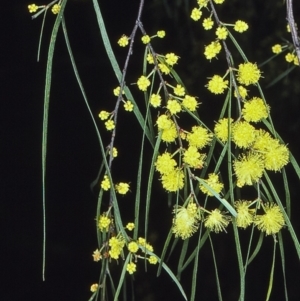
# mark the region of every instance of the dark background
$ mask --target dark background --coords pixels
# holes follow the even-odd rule
[[[55,54],[50,106],[47,170],[47,245],[46,282],[42,282],[42,223],[41,148],[44,82],[48,43],[54,18],[50,12],[47,16],[42,45],[40,63],[36,62],[37,49],[42,16],[32,21],[27,9],[29,2],[21,0],[6,3],[2,9],[1,26],[1,87],[0,91],[1,109],[1,196],[0,203],[2,243],[1,284],[0,300],[88,300],[90,284],[97,282],[100,266],[93,262],[91,254],[97,247],[95,222],[97,191],[90,191],[90,184],[98,174],[101,156],[94,128],[74,76],[61,31],[59,33]],[[199,95],[203,103],[200,114],[211,126],[219,113],[218,101],[207,93],[203,83],[220,68],[216,61],[204,65],[203,46],[210,41],[209,34],[195,30],[196,26],[189,18],[189,14],[196,1],[146,1],[143,24],[150,34],[164,28],[168,36],[156,45],[163,53],[173,51],[182,57],[177,68],[192,95]],[[69,0],[66,9],[66,22],[76,61],[95,117],[101,109],[113,109],[113,98],[111,92],[118,84],[108,62],[99,33],[91,0]],[[285,32],[285,7],[281,1],[254,1],[228,0],[220,10],[220,17],[229,22],[240,18],[252,25],[248,33],[241,35],[239,40],[249,59],[259,64],[271,56],[270,47],[282,38],[290,39]],[[283,80],[265,91],[276,128],[298,160],[300,156],[299,129],[300,75],[298,67]],[[109,33],[121,67],[125,59],[126,50],[117,48],[115,41],[124,33],[130,34],[138,8],[138,1],[107,0],[100,3]],[[237,300],[239,286],[232,235],[220,233],[215,246],[225,300]],[[154,278],[155,268],[146,273],[140,272],[135,276],[137,300],[148,300],[181,299],[176,287],[167,276]],[[248,270],[248,288],[247,300],[263,300],[266,292],[272,253],[272,237],[266,237],[264,249]],[[139,127],[133,117],[130,123],[124,113],[119,117],[127,122],[118,134],[117,146],[125,145],[129,148],[121,157],[123,162],[118,175],[134,182],[136,167],[130,159],[138,154],[137,138],[140,134]],[[204,300],[217,300],[211,251],[208,245],[201,252],[199,284],[198,290]],[[291,301],[300,299],[299,283],[300,279],[299,261],[287,230],[283,230],[283,234],[287,247],[287,278]],[[158,252],[162,249],[158,241],[163,241],[171,222],[165,194],[159,189],[155,192],[158,200],[153,206],[153,210],[159,212],[157,220],[153,224],[152,242],[157,241]],[[299,182],[290,165],[287,169],[291,186],[292,204],[292,221],[299,234]],[[261,82],[263,88],[289,66],[280,57],[263,67],[264,77]],[[135,82],[141,72],[140,61],[141,55],[138,44],[130,65],[131,71],[126,82]],[[279,255],[277,261],[279,273],[275,278],[275,283],[271,300],[284,300]],[[188,271],[181,278],[189,291]],[[300,20],[299,3],[295,2],[295,17]],[[176,269],[176,255],[170,262]],[[280,182],[280,173],[276,173],[274,180]],[[123,207],[130,200],[125,196]],[[108,136],[103,139],[108,143]],[[166,218],[161,218],[166,212]]]

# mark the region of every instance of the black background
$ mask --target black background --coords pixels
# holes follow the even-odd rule
[[[32,20],[27,8],[28,2],[23,0],[7,2],[2,10],[0,95],[1,111],[1,195],[0,203],[2,243],[1,284],[0,300],[89,300],[89,286],[98,280],[99,266],[93,262],[91,255],[97,246],[95,222],[97,191],[90,191],[90,184],[96,177],[101,160],[100,152],[95,131],[77,85],[61,32],[58,38],[54,61],[50,108],[47,171],[47,241],[46,282],[42,282],[42,200],[41,147],[44,83],[47,47],[54,18],[50,12],[47,17],[42,44],[40,63],[35,62],[42,17]],[[202,48],[210,39],[193,30],[186,12],[186,2],[182,1],[147,1],[143,20],[146,30],[155,32],[163,28],[168,32],[164,45],[158,44],[163,52],[174,51],[182,57],[179,66],[183,78],[187,78],[187,87],[191,92],[212,103],[203,105],[203,117],[212,123],[219,114],[213,110],[219,104],[204,91],[203,82],[218,69],[216,62],[203,68]],[[69,1],[66,10],[66,22],[76,61],[95,117],[101,109],[113,109],[113,99],[111,92],[118,84],[108,62],[100,37],[91,1]],[[285,8],[280,1],[249,1],[243,7],[240,1],[232,1],[228,8],[221,9],[221,15],[233,21],[242,13],[252,27],[244,40],[249,58],[259,63],[270,56],[269,47],[279,41],[285,22]],[[273,119],[278,130],[295,156],[299,161],[299,103],[300,99],[299,70],[294,70],[287,78],[266,91],[267,99],[271,106]],[[123,0],[100,1],[111,41],[116,41],[123,33],[130,34],[138,8],[138,1]],[[221,234],[215,245],[223,286],[224,300],[237,300],[239,283],[235,261],[236,257],[231,234]],[[166,298],[181,300],[179,293],[168,277],[154,278],[155,270],[151,269],[147,274],[139,272],[136,278],[138,300],[162,300]],[[249,270],[249,276],[247,300],[263,300],[266,291],[272,252],[272,240],[269,236],[265,241],[265,248]],[[132,118],[118,133],[117,145],[127,145],[118,175],[134,182],[135,166],[130,159],[138,154],[137,138],[139,134],[137,122]],[[210,248],[205,246],[201,255],[203,259],[200,264],[199,291],[202,296],[201,300],[217,300]],[[288,286],[291,300],[299,300],[300,294],[298,287],[300,278],[299,261],[286,229],[283,233],[286,242]],[[153,241],[159,238],[163,241],[171,221],[166,204],[166,195],[159,190],[153,210],[158,212],[152,235]],[[294,229],[299,233],[299,182],[289,165],[287,169],[291,186]],[[272,79],[269,74],[276,75],[287,67],[285,63],[272,63],[263,69],[266,75],[261,84],[266,86]],[[139,46],[136,45],[135,60],[129,65],[132,69],[127,82],[134,82],[141,72]],[[277,275],[271,300],[283,300],[282,277]],[[115,47],[120,66],[124,63],[126,51]],[[129,200],[126,196],[121,206],[130,208]],[[187,272],[182,277],[183,283],[189,287]],[[279,183],[280,176],[279,172],[273,179]],[[125,114],[121,114],[120,121],[125,120]],[[296,6],[295,15],[300,15]],[[280,272],[279,255],[277,261]]]

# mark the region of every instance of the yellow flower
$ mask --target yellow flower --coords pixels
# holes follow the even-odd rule
[[[109,253],[110,257],[114,259],[118,259],[122,251],[124,246],[125,246],[125,242],[124,238],[120,235],[118,235],[110,238],[108,243],[110,247]]]
[[[129,273],[130,274],[134,274],[132,273],[136,272],[136,264],[132,262],[130,262],[129,264],[128,262],[126,269]]]
[[[238,91],[241,98],[245,99],[248,94],[248,91],[242,86],[238,86]],[[234,94],[234,96],[237,97],[237,93],[235,89]]]
[[[225,0],[215,0],[213,1],[217,4],[222,4]]]
[[[120,93],[120,87],[116,87],[113,91],[113,94],[118,97]],[[122,91],[122,95],[123,94],[126,92]]]
[[[193,19],[195,21],[197,21],[201,18],[202,14],[202,13],[198,8],[194,8],[192,11],[190,16],[192,20]]]
[[[211,18],[206,18],[204,19],[202,24],[205,30],[209,30],[212,29],[214,22]]]
[[[95,284],[92,284],[90,288],[90,291],[94,293],[95,292],[96,292],[99,286],[96,282]]]
[[[287,53],[285,57],[285,60],[290,63],[294,61],[295,55],[292,53]]]
[[[53,4],[52,11],[53,14],[58,14],[61,8],[61,5],[57,4],[55,4],[54,6]]]
[[[237,78],[240,84],[243,84],[247,86],[251,84],[256,84],[261,76],[261,73],[256,64],[250,63],[251,62],[247,62],[243,64],[240,64],[239,66]]]
[[[242,114],[245,120],[249,122],[258,122],[265,118],[267,118],[269,114],[269,106],[265,105],[265,104],[262,99],[257,97],[253,97],[253,98],[246,102],[245,101],[244,107],[242,110]]]
[[[210,1],[208,0],[197,0],[198,5],[201,7],[207,7],[208,2]]]
[[[280,144],[278,141],[273,139],[274,142],[269,144],[264,155],[265,168],[268,170],[278,171],[284,167],[289,161],[289,152],[288,148],[284,145]]]
[[[119,39],[117,43],[120,45],[118,46],[125,47],[129,44],[129,38],[125,35],[121,35],[123,36]]]
[[[160,38],[164,38],[166,34],[164,30],[159,30],[161,31],[157,31],[157,36]]]
[[[145,76],[141,76],[138,80],[137,82],[138,88],[142,91],[146,91],[148,86],[151,84],[150,80],[146,77]]]
[[[255,210],[249,208],[251,201],[247,201],[239,200],[241,201],[236,201],[234,204],[237,212],[236,223],[237,227],[243,228],[245,229],[246,228],[253,223],[254,218],[253,211]]]
[[[198,148],[198,149],[202,149],[203,148],[211,142],[213,135],[205,128],[201,126],[193,126],[192,128],[192,132],[190,133],[188,133],[187,138],[186,138],[189,143],[190,146],[194,146]]]
[[[194,168],[202,168],[204,164],[204,162],[206,155],[204,154],[200,154],[195,146],[190,146],[184,153],[183,158],[183,162]]]
[[[150,52],[149,54],[148,52],[147,57],[146,59],[149,64],[154,64],[154,59],[152,54]]]
[[[138,238],[138,242],[143,248],[144,246],[146,253],[147,251],[147,250],[151,252],[153,252],[153,248],[150,244],[146,242],[145,238],[140,237]]]
[[[113,147],[112,155],[114,159],[115,158],[118,156],[118,152],[117,148]]]
[[[237,177],[237,185],[238,187],[242,187],[245,185],[252,185],[256,182],[262,177],[264,168],[264,161],[261,155],[254,153],[251,152],[246,155],[242,155],[239,159],[234,161],[233,167],[235,172],[235,174]]]
[[[225,40],[226,39],[228,35],[228,31],[227,31],[226,27],[221,27],[221,26],[217,28],[216,33],[217,37],[221,40]]]
[[[169,100],[168,100],[167,104],[167,108],[171,114],[171,115],[179,113],[182,109],[180,104],[179,104],[177,100],[171,99]]]
[[[175,237],[180,237],[183,239],[185,239],[191,236],[192,236],[192,234],[196,232],[199,226],[200,215],[198,213],[197,207],[195,203],[192,201],[188,204],[187,208],[179,206],[174,209],[175,216],[173,220],[173,224],[172,231],[175,235]]]
[[[207,85],[206,86],[209,91],[215,94],[223,94],[226,88],[227,89],[228,87],[228,80],[224,80],[221,76],[217,75],[214,75],[209,81]]]
[[[121,194],[125,195],[129,190],[129,185],[130,184],[121,182],[115,185],[115,187],[116,191],[120,194]]]
[[[124,108],[125,110],[130,112],[133,111],[134,106],[132,102],[128,100],[128,102],[127,100],[125,104],[124,102]]]
[[[219,54],[222,48],[221,43],[220,45],[219,41],[214,41],[205,47],[204,56],[209,60],[217,56],[217,54]]]
[[[171,143],[172,141],[173,143],[178,136],[178,133],[174,122],[172,121],[171,120],[171,124],[169,128],[165,129],[162,131],[162,135],[161,137],[162,141]]]
[[[96,249],[93,253],[92,255],[93,259],[93,260],[97,262],[101,260],[102,256],[99,250],[100,249]]]
[[[278,54],[282,52],[282,46],[279,44],[275,44],[277,45],[272,46],[272,52],[276,54]]]
[[[101,111],[98,116],[100,116],[98,117],[102,120],[104,120],[108,119],[108,118],[110,114],[109,112],[105,111]]]
[[[144,35],[141,39],[144,44],[148,44],[149,43],[151,39],[148,35]]]
[[[162,175],[161,179],[163,188],[170,192],[175,192],[184,187],[184,172],[180,169],[176,168],[178,169],[173,169],[170,173],[166,174],[162,174]]]
[[[256,135],[255,129],[252,125],[245,121],[239,121],[233,125],[232,134],[232,140],[238,147],[242,148],[246,148],[250,147],[253,142],[255,141]]]
[[[179,56],[178,56],[173,53],[167,53],[165,56],[165,60],[168,65],[171,66],[175,65],[178,62]]]
[[[177,85],[173,90],[175,95],[180,96],[184,96],[185,94],[185,88],[179,84],[177,84]]]
[[[40,6],[38,6],[35,4],[30,4],[29,6],[28,4],[28,9],[30,13],[33,13],[37,11],[39,7]]]
[[[157,257],[152,255],[148,258],[149,263],[152,264],[156,264],[158,261]]]
[[[149,100],[151,105],[156,108],[160,106],[161,104],[161,96],[158,94],[153,94],[150,96],[150,100]]]
[[[126,225],[126,229],[130,231],[132,231],[135,227],[134,223],[129,223]]]
[[[239,20],[237,21],[236,22],[234,26],[234,30],[241,33],[247,30],[249,26],[248,25],[246,22]]]
[[[160,115],[157,119],[156,123],[158,127],[159,130],[169,129],[170,128],[172,124],[172,121],[167,115],[163,114],[161,115]]]
[[[171,70],[170,69],[168,66],[162,63],[159,63],[158,66],[161,72],[167,75],[168,74],[169,74]]]
[[[128,250],[132,253],[136,253],[138,251],[139,247],[137,243],[133,241],[129,243],[128,246]]]
[[[184,100],[183,98],[182,104],[185,108],[192,112],[196,111],[197,108],[199,104],[198,103],[195,97],[187,95],[185,95]]]
[[[166,152],[161,155],[158,156],[155,164],[156,170],[162,174],[167,174],[171,172],[172,172],[177,165],[176,161],[172,158],[171,154],[167,152]]]
[[[105,122],[105,126],[108,131],[109,129],[109,131],[114,129],[115,128],[115,124],[113,120],[109,120]]]
[[[109,228],[109,226],[111,223],[111,219],[104,214],[102,215],[101,215],[99,219],[98,226],[101,232],[107,232]]]
[[[216,124],[214,128],[214,130],[216,137],[224,143],[228,141],[229,126],[230,128],[233,121],[232,117],[229,122],[228,118],[222,118],[224,119],[220,119]]]
[[[105,175],[103,181],[101,183],[101,188],[106,191],[110,189],[110,183],[109,179],[107,175]]]
[[[266,203],[268,204],[263,205],[263,210],[264,208],[265,214],[263,215],[256,215],[254,222],[258,229],[264,232],[268,235],[275,234],[279,232],[285,224],[284,218],[282,213],[278,205],[274,204]]]
[[[219,177],[218,175],[214,173],[210,173],[208,176],[208,179],[204,181],[208,186],[218,194],[220,193],[224,186],[224,184],[219,181]],[[209,196],[213,196],[213,193],[207,189],[204,185],[200,183],[199,187],[201,191]]]
[[[206,217],[204,225],[207,228],[211,231],[218,233],[221,231],[225,231],[225,229],[228,225],[230,220],[230,217],[222,213],[219,209],[215,209]]]

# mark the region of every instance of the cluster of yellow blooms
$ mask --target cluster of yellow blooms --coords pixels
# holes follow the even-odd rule
[[[175,237],[181,237],[182,239],[186,239],[193,235],[198,229],[201,221],[203,220],[204,226],[209,230],[216,233],[224,231],[231,221],[236,223],[236,226],[244,229],[253,224],[256,227],[267,235],[273,235],[279,232],[285,224],[284,218],[279,206],[273,203],[263,203],[258,200],[253,201],[241,200],[236,201],[234,204],[238,214],[236,218],[233,218],[229,216],[217,209],[209,211],[199,206],[190,198],[186,207],[180,206],[176,206],[174,210],[174,214],[172,231],[175,235]],[[258,203],[261,207],[264,214],[257,214],[257,208],[250,209],[251,206],[257,206]]]
[[[28,9],[30,13],[34,13],[38,11],[40,9],[48,9],[48,6],[46,5],[38,6],[35,4],[30,4],[29,6],[28,4]],[[59,3],[53,5],[51,10],[53,14],[58,14],[60,10],[61,6],[59,0]]]
[[[152,246],[143,237],[139,237],[136,241],[134,240],[126,241],[122,234],[118,233],[116,236],[112,236],[109,238],[107,243],[103,245],[100,249],[96,249],[92,254],[93,260],[97,262],[105,258],[109,258],[117,260],[121,257],[124,258],[124,248],[126,244],[129,254],[130,258],[126,268],[129,274],[133,274],[136,270],[136,263],[138,258],[142,258],[147,260],[151,264],[155,264],[158,262],[158,258],[153,254],[154,250]],[[98,224],[99,232],[111,234],[109,229],[110,225],[114,230],[113,219],[108,212],[102,214],[99,218]],[[124,227],[131,232],[135,227],[134,223],[130,222]],[[94,285],[90,288],[95,290],[99,287]],[[143,255],[137,254],[140,249]]]
[[[122,182],[115,184],[114,188],[116,189],[114,190],[120,194],[121,194],[125,195],[129,190],[129,184],[127,183]],[[107,175],[104,175],[104,177],[101,183],[101,188],[106,191],[108,191],[111,187],[110,181]]]

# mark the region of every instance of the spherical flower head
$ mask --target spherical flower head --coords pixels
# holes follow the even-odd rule
[[[184,153],[183,158],[183,162],[189,165],[190,167],[195,168],[202,168],[204,164],[204,159],[205,161],[206,155],[204,154],[200,154],[195,146],[190,146]]]
[[[141,237],[139,237],[138,240],[139,245],[140,245],[144,248],[145,248],[146,253],[148,251],[152,252],[154,251],[152,246],[148,243],[146,242],[145,238]]]
[[[229,122],[228,118],[222,118],[224,119],[220,119],[216,124],[214,128],[214,131],[216,136],[220,141],[224,143],[227,142],[228,138],[229,126],[230,128],[233,122],[233,121],[232,117]]]
[[[150,100],[149,100],[151,105],[155,108],[159,107],[161,104],[161,96],[158,94],[153,94],[150,96]]]
[[[166,34],[164,30],[160,30],[158,31],[157,32],[157,36],[160,38],[164,38]]]
[[[104,175],[104,178],[101,183],[101,188],[106,191],[109,190],[111,185],[110,186],[110,182],[109,179],[107,175]]]
[[[267,118],[269,114],[270,109],[269,108],[260,97],[254,97],[248,101],[244,103],[244,107],[242,110],[242,114],[245,120],[249,122],[258,122],[265,118]]]
[[[201,18],[202,14],[202,12],[197,8],[193,8],[193,9],[190,16],[192,20],[197,21]]]
[[[226,39],[228,35],[228,31],[227,31],[226,27],[220,27],[222,26],[218,27],[216,31],[216,36],[217,34],[218,39],[223,40],[225,40]]]
[[[240,33],[245,32],[249,27],[247,23],[243,21],[239,20],[237,21],[236,21],[234,26],[234,30]]]
[[[151,82],[150,81],[147,77],[143,76],[142,76],[138,79],[137,83],[138,87],[141,91],[146,91],[148,86],[150,86]]]
[[[109,253],[110,257],[114,259],[118,259],[125,245],[125,241],[123,237],[120,235],[116,236],[115,236],[111,238],[110,238],[108,243],[110,247]]]
[[[221,76],[217,75],[214,75],[209,81],[207,85],[206,86],[209,91],[214,94],[223,94],[224,92],[228,87],[228,80],[224,80]]]
[[[134,241],[130,242],[128,245],[128,249],[131,253],[135,253],[137,252],[139,248],[138,244]]]
[[[125,195],[129,190],[129,185],[130,184],[121,182],[115,185],[115,187],[116,191],[120,194],[121,194]]]
[[[204,19],[202,24],[205,30],[209,30],[212,29],[213,25],[214,25],[214,21],[209,17],[210,18],[206,18]]]
[[[299,60],[297,56],[295,55],[293,63],[295,64],[293,65],[299,66]]]
[[[99,286],[96,282],[95,284],[92,284],[90,288],[90,290],[92,293],[96,292]]]
[[[209,1],[210,0],[197,0],[197,2],[201,9],[201,7],[207,7],[207,5]]]
[[[256,132],[254,127],[252,125],[245,121],[239,121],[233,125],[232,134],[232,140],[238,147],[243,148],[247,148],[251,146],[255,140],[256,136]]]
[[[115,128],[115,124],[113,120],[109,120],[105,122],[105,126],[108,131],[110,131],[114,129]]]
[[[115,87],[117,88],[113,89],[113,94],[118,97],[120,93],[120,87]],[[122,90],[122,94],[125,94],[124,90],[123,92]]]
[[[223,188],[224,186],[224,184],[219,181],[219,177],[218,175],[214,173],[210,173],[207,180],[205,180],[205,182],[215,193],[219,194]],[[213,193],[209,190],[202,184],[200,184],[199,187],[201,191],[209,196],[213,196]]]
[[[219,54],[222,48],[221,43],[220,45],[219,41],[214,41],[205,47],[205,49],[204,54],[207,59],[210,60],[215,57]]]
[[[127,264],[126,270],[127,270],[129,274],[134,274],[132,273],[136,272],[136,264],[132,262],[131,262]]]
[[[174,142],[177,137],[178,137],[178,133],[174,122],[172,120],[171,122],[171,126],[169,128],[165,129],[162,131],[162,135],[161,137],[162,141],[169,143]]]
[[[99,249],[96,249],[93,253],[92,255],[93,259],[93,260],[97,262],[101,260],[102,256]]]
[[[129,44],[129,37],[125,36],[127,35],[121,35],[123,36],[119,39],[117,43],[120,45],[118,46],[125,47]]]
[[[156,123],[158,127],[159,130],[163,130],[168,129],[170,128],[172,124],[172,120],[167,115],[163,114],[161,115],[157,118],[157,119]]]
[[[225,0],[215,0],[213,1],[217,4],[222,4]]]
[[[53,14],[58,14],[61,8],[61,5],[57,4],[54,4],[51,10]]]
[[[39,7],[35,4],[30,4],[29,6],[28,4],[28,9],[30,13],[35,13],[38,9]]]
[[[179,56],[178,56],[173,53],[167,53],[165,56],[165,60],[168,65],[171,66],[175,65],[178,62]]]
[[[126,229],[130,231],[131,231],[135,228],[135,224],[133,223],[129,223],[126,225]]]
[[[159,63],[158,66],[160,70],[163,74],[167,74],[166,75],[170,73],[171,69],[166,65],[162,63]]]
[[[291,33],[289,32],[291,32],[289,24],[287,24],[286,28],[287,32]]]
[[[245,99],[247,97],[248,93],[248,92],[245,87],[241,86],[238,86],[238,88],[239,96],[243,99]],[[237,93],[235,89],[234,94],[234,96],[237,97]]]
[[[295,55],[292,53],[287,53],[285,57],[285,60],[290,63],[294,61]]]
[[[109,228],[109,226],[111,223],[111,218],[107,217],[104,213],[103,215],[101,215],[99,219],[98,226],[101,232],[107,232]]]
[[[175,214],[175,216],[173,220],[173,224],[172,231],[175,235],[175,237],[181,237],[182,239],[186,239],[190,237],[194,233],[196,232],[199,226],[199,223],[200,217],[196,209],[196,211],[192,210],[188,210],[188,208],[187,208],[179,206],[173,211]]]
[[[177,100],[171,99],[169,100],[168,100],[167,104],[167,108],[171,114],[171,115],[179,113],[182,109],[180,104],[179,104]]]
[[[211,231],[218,233],[222,231],[225,231],[225,229],[228,225],[230,221],[230,217],[221,212],[219,209],[215,209],[206,217],[204,225],[207,228]]]
[[[161,178],[163,188],[170,192],[175,192],[183,188],[184,186],[184,172],[180,169],[176,168],[178,169],[173,169],[170,173],[166,174],[163,174]]]
[[[107,120],[110,115],[110,113],[106,111],[100,111],[99,115],[98,115],[101,120]]]
[[[114,159],[115,158],[118,156],[118,152],[117,148],[113,147],[112,155]]]
[[[201,149],[210,144],[211,141],[213,136],[207,129],[201,126],[193,126],[192,129],[191,133],[188,133],[187,138],[186,138],[189,143],[190,146],[194,146],[198,148],[199,149]]]
[[[192,112],[196,111],[196,110],[199,105],[199,104],[196,99],[195,97],[187,95],[185,95],[184,100],[183,98],[182,104],[186,109]]]
[[[236,222],[237,227],[243,228],[244,229],[251,225],[253,222],[254,218],[253,211],[255,210],[249,208],[251,201],[247,201],[239,200],[234,203],[237,213]]]
[[[261,130],[256,130],[256,138],[254,143],[252,146],[253,149],[261,153],[265,153],[269,147],[270,143],[271,145],[273,144],[275,139],[272,138],[269,133],[264,130],[260,129]]]
[[[148,53],[146,59],[149,64],[154,64],[154,59],[152,54],[150,53]]]
[[[289,152],[288,148],[284,145],[280,144],[278,140],[273,139],[266,149],[266,151],[264,154],[264,158],[265,168],[268,170],[276,171],[280,171],[289,161]]]
[[[133,103],[132,102],[128,100],[128,102],[127,100],[124,104],[124,108],[125,110],[130,112],[133,111],[134,107]]]
[[[152,255],[148,258],[149,263],[155,265],[158,261],[157,257]]]
[[[279,44],[274,44],[276,45],[272,46],[272,52],[276,54],[278,54],[282,52],[282,46]]]
[[[180,96],[184,96],[185,94],[185,88],[179,84],[177,84],[176,87],[175,86],[173,90],[175,95]]]
[[[251,152],[246,155],[242,155],[239,159],[234,161],[233,167],[237,178],[237,185],[238,187],[242,187],[245,185],[252,185],[255,183],[262,177],[264,169],[264,161],[261,155],[256,153]]]
[[[284,217],[278,205],[274,204],[265,204],[263,207],[265,211],[265,215],[256,215],[254,221],[254,223],[257,227],[261,231],[266,233],[266,235],[273,235],[279,232],[285,224]]]
[[[256,84],[261,76],[261,73],[256,64],[250,63],[251,62],[247,62],[243,64],[240,64],[239,66],[237,78],[237,79],[240,84],[248,86],[248,85],[252,84]]]
[[[171,154],[167,152],[166,152],[161,155],[158,156],[155,164],[156,170],[162,174],[168,174],[174,170],[177,165],[176,161],[173,159]]]
[[[151,40],[150,36],[146,35],[144,35],[141,39],[144,44],[148,44],[150,41]]]

